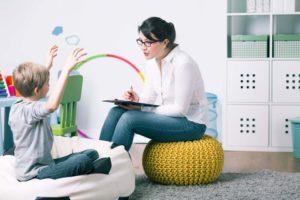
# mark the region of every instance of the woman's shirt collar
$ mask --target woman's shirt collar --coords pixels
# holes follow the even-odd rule
[[[162,63],[171,62],[172,60],[176,55],[178,51],[180,51],[178,44],[177,46],[170,51],[166,57],[162,59]]]

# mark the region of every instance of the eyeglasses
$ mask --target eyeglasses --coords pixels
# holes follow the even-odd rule
[[[150,47],[151,47],[152,44],[158,42],[162,42],[158,40],[154,41],[141,41],[143,40],[139,38],[137,39],[136,40],[137,44],[140,46],[145,45],[143,46]]]

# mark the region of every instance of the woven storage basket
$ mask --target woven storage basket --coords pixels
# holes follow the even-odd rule
[[[259,36],[253,35],[233,35],[232,37],[231,35],[232,49],[232,53],[231,57],[234,58],[264,58],[268,57],[268,36],[266,35],[257,35]]]
[[[204,184],[212,182],[218,178],[222,170],[224,162],[224,153],[221,144],[215,139],[210,136],[205,135],[202,139],[193,141],[180,142],[160,143],[151,140],[146,147],[143,154],[143,165],[145,173],[149,178],[150,180],[164,184],[187,185]]]
[[[273,56],[277,58],[296,58],[300,57],[300,34],[296,35],[274,35],[273,38],[273,42],[274,46],[273,51]]]

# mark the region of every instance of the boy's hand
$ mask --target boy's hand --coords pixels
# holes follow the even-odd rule
[[[76,48],[69,56],[64,67],[64,70],[68,70],[66,71],[71,72],[77,64],[83,61],[81,58],[87,54],[82,51],[85,49],[81,48]]]
[[[53,112],[58,108],[64,93],[65,88],[69,74],[73,69],[79,62],[82,62],[81,58],[85,55],[87,54],[83,52],[83,48],[77,48],[69,55],[65,65],[59,78],[57,82],[56,86],[50,96],[46,104],[46,108],[49,112]]]
[[[54,45],[49,49],[46,62],[46,66],[49,71],[51,69],[53,65],[53,61],[54,57],[58,56],[57,55],[58,47],[57,45]]]

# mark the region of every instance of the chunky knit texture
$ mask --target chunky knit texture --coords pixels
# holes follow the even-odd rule
[[[147,145],[143,154],[143,165],[145,173],[149,178],[151,180],[163,184],[187,185],[204,184],[215,181],[220,176],[224,162],[224,152],[220,143],[215,139],[209,136],[205,135],[202,139],[193,141],[179,142],[161,143],[151,140]]]

